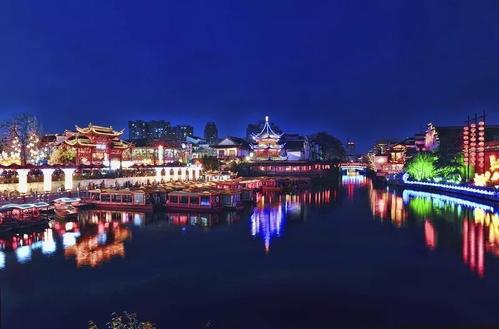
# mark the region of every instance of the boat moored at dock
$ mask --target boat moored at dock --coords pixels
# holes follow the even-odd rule
[[[167,210],[186,211],[217,212],[222,210],[221,193],[217,192],[209,191],[175,191],[168,194],[168,198],[166,202],[166,206]]]
[[[101,209],[120,209],[131,210],[152,211],[155,207],[159,207],[166,200],[167,190],[153,189],[138,189],[134,190],[128,189],[97,189],[95,190],[86,191],[81,193],[82,200],[91,205]]]

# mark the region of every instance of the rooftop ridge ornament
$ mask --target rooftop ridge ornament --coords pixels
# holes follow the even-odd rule
[[[283,134],[278,134],[274,132],[270,125],[269,120],[269,115],[265,116],[265,121],[263,129],[257,134],[252,134],[252,138],[255,140],[257,140],[259,138],[278,138],[282,137]]]

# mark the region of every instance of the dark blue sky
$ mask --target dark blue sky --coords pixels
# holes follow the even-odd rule
[[[404,137],[424,128],[429,120],[438,124],[460,124],[468,114],[485,109],[490,113],[490,122],[499,123],[499,20],[496,0],[337,0],[333,1],[263,0],[240,1],[226,0],[131,1],[79,0],[44,1],[1,0],[0,8],[0,119],[21,111],[33,112],[40,117],[46,131],[54,132],[91,122],[121,128],[131,119],[166,119],[176,123],[192,123],[199,135],[206,121],[216,121],[222,135],[243,135],[246,123],[261,119],[267,113],[284,131],[304,133],[325,130],[343,139],[354,138],[364,150],[379,137]]]

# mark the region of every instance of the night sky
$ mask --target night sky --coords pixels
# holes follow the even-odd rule
[[[424,128],[429,121],[446,125],[460,125],[468,114],[488,110],[490,123],[499,123],[499,20],[496,0],[339,0],[332,1],[264,0],[177,0],[134,1],[78,0],[45,1],[1,0],[0,8],[0,120],[19,112],[33,112],[38,116],[46,132],[57,132],[90,122],[124,129],[130,119],[165,119],[175,123],[192,123],[200,136],[206,121],[216,121],[221,135],[244,135],[247,123],[261,119],[267,114],[285,131],[306,134],[324,129],[342,139],[351,138],[357,141],[363,151],[380,137],[406,137]]]

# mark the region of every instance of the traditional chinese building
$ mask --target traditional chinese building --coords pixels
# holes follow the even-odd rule
[[[280,141],[282,134],[278,134],[273,131],[270,125],[268,115],[265,118],[265,123],[263,129],[257,134],[253,134],[252,138],[255,143],[250,145],[254,152],[254,159],[263,161],[270,160],[283,160],[285,159],[282,155],[284,144],[281,144]]]
[[[110,166],[113,161],[121,162],[123,159],[123,153],[130,148],[131,145],[121,140],[121,137],[124,131],[116,131],[111,127],[106,127],[89,124],[88,127],[82,128],[76,126],[76,132],[66,131],[66,138],[65,143],[70,146],[76,149],[76,165],[99,165]]]
[[[137,139],[133,141],[133,149],[131,152],[131,160],[134,164],[151,165],[162,165],[175,162],[186,163],[192,159],[192,145],[189,143],[168,139],[160,138],[158,139]]]
[[[229,137],[224,138],[221,142],[216,145],[210,147],[215,150],[218,159],[225,160],[245,159],[249,155],[251,148],[249,143],[245,140],[241,138],[231,136],[227,136]]]

